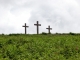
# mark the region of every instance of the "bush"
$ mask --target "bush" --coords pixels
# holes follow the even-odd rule
[[[2,35],[4,35],[3,32]]]
[[[22,34],[9,34],[9,36],[17,36]]]
[[[70,32],[69,34],[71,35],[75,35],[75,33]]]
[[[40,33],[43,35],[47,35],[48,34],[44,32]]]
[[[61,33],[56,33],[58,32],[54,33],[57,35],[61,35]]]

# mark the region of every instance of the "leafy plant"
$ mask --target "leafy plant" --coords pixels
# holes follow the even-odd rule
[[[69,34],[71,35],[75,35],[75,33],[70,32]]]
[[[49,33],[44,32],[40,33],[43,35],[47,35]]]
[[[59,35],[61,34],[55,35],[56,34],[52,35],[46,33],[42,33],[44,34],[37,35],[35,34],[31,35],[27,35],[23,34],[17,35],[14,34],[9,36],[10,35],[3,35],[5,36],[0,35],[0,60],[76,60],[80,59],[80,35],[69,35],[73,33],[67,34]]]

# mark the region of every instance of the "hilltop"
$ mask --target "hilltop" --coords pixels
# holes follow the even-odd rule
[[[38,34],[40,35],[32,34],[27,34],[29,35],[21,34],[12,34],[6,35],[2,34],[4,35],[0,35],[0,60],[80,60],[80,36],[78,33],[77,35],[71,34],[72,35],[68,34],[61,34],[63,35],[57,34],[46,34],[48,35],[44,34]]]

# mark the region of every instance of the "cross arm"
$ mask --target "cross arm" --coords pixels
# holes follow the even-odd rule
[[[37,26],[41,26],[41,24],[33,24]]]

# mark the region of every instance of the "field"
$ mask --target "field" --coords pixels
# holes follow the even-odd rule
[[[15,34],[11,35],[0,35],[0,60],[80,60],[80,35],[57,35],[59,34],[55,35],[22,35],[24,34],[20,35],[15,35],[17,34],[13,35]]]

